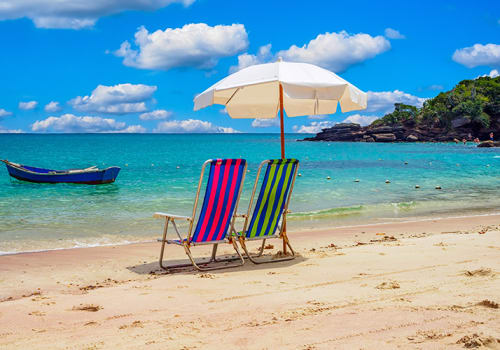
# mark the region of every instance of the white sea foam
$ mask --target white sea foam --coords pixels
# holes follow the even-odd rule
[[[0,256],[5,255],[27,254],[28,253],[38,253],[42,252],[53,251],[73,249],[78,249],[98,247],[113,246],[118,246],[134,244],[145,243],[150,243],[155,242],[155,240],[133,241],[128,241],[127,240],[123,241],[110,243],[78,243],[71,247],[63,247],[47,249],[41,249],[21,251],[0,251]]]

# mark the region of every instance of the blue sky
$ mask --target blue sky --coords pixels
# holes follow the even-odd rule
[[[256,122],[250,119],[234,120],[222,111],[222,105],[193,112],[193,97],[233,71],[250,64],[274,61],[279,54],[287,60],[307,61],[334,71],[369,94],[368,110],[346,114],[338,113],[329,116],[286,118],[286,132],[312,132],[346,119],[365,124],[391,110],[392,103],[401,102],[419,105],[426,99],[453,87],[458,81],[484,75],[496,75],[500,69],[500,1],[422,1],[418,2],[386,1],[325,2],[180,0],[61,0],[56,7],[51,0],[3,0],[6,6],[0,7],[0,132],[279,132],[275,122]]]

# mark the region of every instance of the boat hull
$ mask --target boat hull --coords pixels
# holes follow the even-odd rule
[[[6,162],[7,169],[10,176],[19,180],[35,183],[69,183],[94,185],[111,183],[115,181],[121,168],[118,167],[111,167],[100,170],[98,169],[86,171],[73,172],[59,172],[46,169],[32,167],[16,166]],[[39,171],[46,171],[44,172],[37,172]]]

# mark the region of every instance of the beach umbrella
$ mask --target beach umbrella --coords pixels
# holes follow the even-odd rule
[[[228,76],[195,97],[194,106],[195,111],[214,104],[225,105],[228,115],[233,118],[256,118],[269,119],[277,117],[278,110],[280,114],[281,142],[281,157],[285,159],[284,132],[284,110],[288,117],[329,114],[336,113],[338,103],[343,112],[366,109],[367,103],[367,94],[332,72],[314,65],[306,63],[285,62],[280,59],[276,62],[250,66]]]

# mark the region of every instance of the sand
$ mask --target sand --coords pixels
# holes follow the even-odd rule
[[[500,216],[492,215],[372,225],[294,233],[289,237],[300,257],[292,261],[257,266],[248,262],[240,268],[202,273],[187,269],[168,275],[158,268],[159,243],[153,243],[42,252],[0,256],[0,349],[303,349],[448,348],[453,349],[481,347],[500,348]],[[181,247],[167,246],[166,257],[169,262],[187,261]],[[275,239],[265,251],[266,255],[275,254],[281,243]],[[207,248],[193,248],[196,255],[209,254]],[[228,246],[221,251],[230,252]]]

